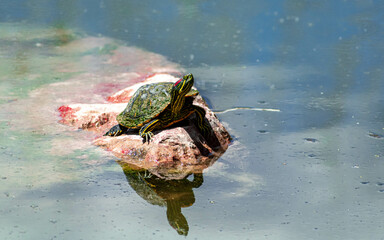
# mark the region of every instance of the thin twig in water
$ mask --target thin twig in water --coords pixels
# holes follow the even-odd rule
[[[278,109],[274,109],[262,108],[258,108],[242,107],[235,107],[237,108],[233,108],[221,111],[214,111],[215,114],[221,114],[226,113],[232,111],[241,110],[245,110],[260,111],[277,112],[282,112]]]

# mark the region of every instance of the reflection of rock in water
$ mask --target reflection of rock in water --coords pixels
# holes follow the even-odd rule
[[[195,174],[193,180],[191,181],[186,178],[179,180],[167,180],[161,179],[151,174],[145,170],[138,169],[133,166],[123,162],[120,162],[129,184],[136,192],[140,196],[148,202],[154,205],[165,206],[167,207],[167,218],[170,225],[181,235],[187,235],[189,230],[189,226],[187,221],[181,211],[181,207],[188,207],[193,205],[195,201],[193,190],[193,188],[197,188],[201,186],[203,182],[203,173]]]

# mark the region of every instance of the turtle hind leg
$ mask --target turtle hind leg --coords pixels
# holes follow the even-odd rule
[[[205,117],[206,112],[205,112],[204,108],[197,106],[193,105],[193,108],[196,114],[196,118],[197,120],[195,124],[199,128],[201,132],[204,137],[209,137],[212,133],[212,129],[210,125],[208,123],[206,118]]]
[[[127,128],[119,124],[118,124],[114,126],[109,130],[109,131],[104,134],[104,136],[118,136],[126,132],[127,130]]]

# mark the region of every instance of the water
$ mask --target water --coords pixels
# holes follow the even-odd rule
[[[116,159],[90,144],[94,135],[58,124],[57,107],[68,102],[99,102],[123,84],[114,74],[128,71],[125,66],[111,66],[104,63],[110,50],[126,45],[142,48],[146,57],[128,69],[144,73],[155,65],[170,66],[194,73],[197,87],[213,109],[222,110],[238,107],[274,108],[281,112],[262,112],[241,110],[218,114],[234,138],[233,146],[212,166],[204,172],[202,185],[189,189],[181,188],[193,203],[180,209],[189,226],[188,239],[383,239],[384,186],[383,109],[384,77],[382,64],[384,54],[383,4],[376,1],[235,1],[83,1],[6,1],[0,5],[0,203],[0,239],[183,239],[172,227],[167,215],[167,196],[173,196],[171,190],[156,194],[133,175],[126,175]],[[95,97],[87,99],[80,96],[83,91],[93,92]],[[81,47],[72,43],[86,38],[89,44]],[[112,83],[100,92],[95,91],[104,81]],[[159,53],[171,61],[154,56],[150,52]],[[155,64],[143,64],[147,59],[156,59]]]

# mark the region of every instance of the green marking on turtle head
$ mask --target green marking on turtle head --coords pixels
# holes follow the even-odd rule
[[[187,94],[191,89],[194,83],[194,79],[192,74],[191,73],[186,75],[181,79],[174,84],[172,88],[171,95],[171,110],[173,114],[174,115],[175,115],[180,112],[180,111],[183,106],[185,101],[185,97]]]
[[[194,83],[194,79],[192,74],[191,73],[184,76],[184,77],[175,83],[173,87],[173,91],[177,91],[179,95],[185,96],[191,89]]]

